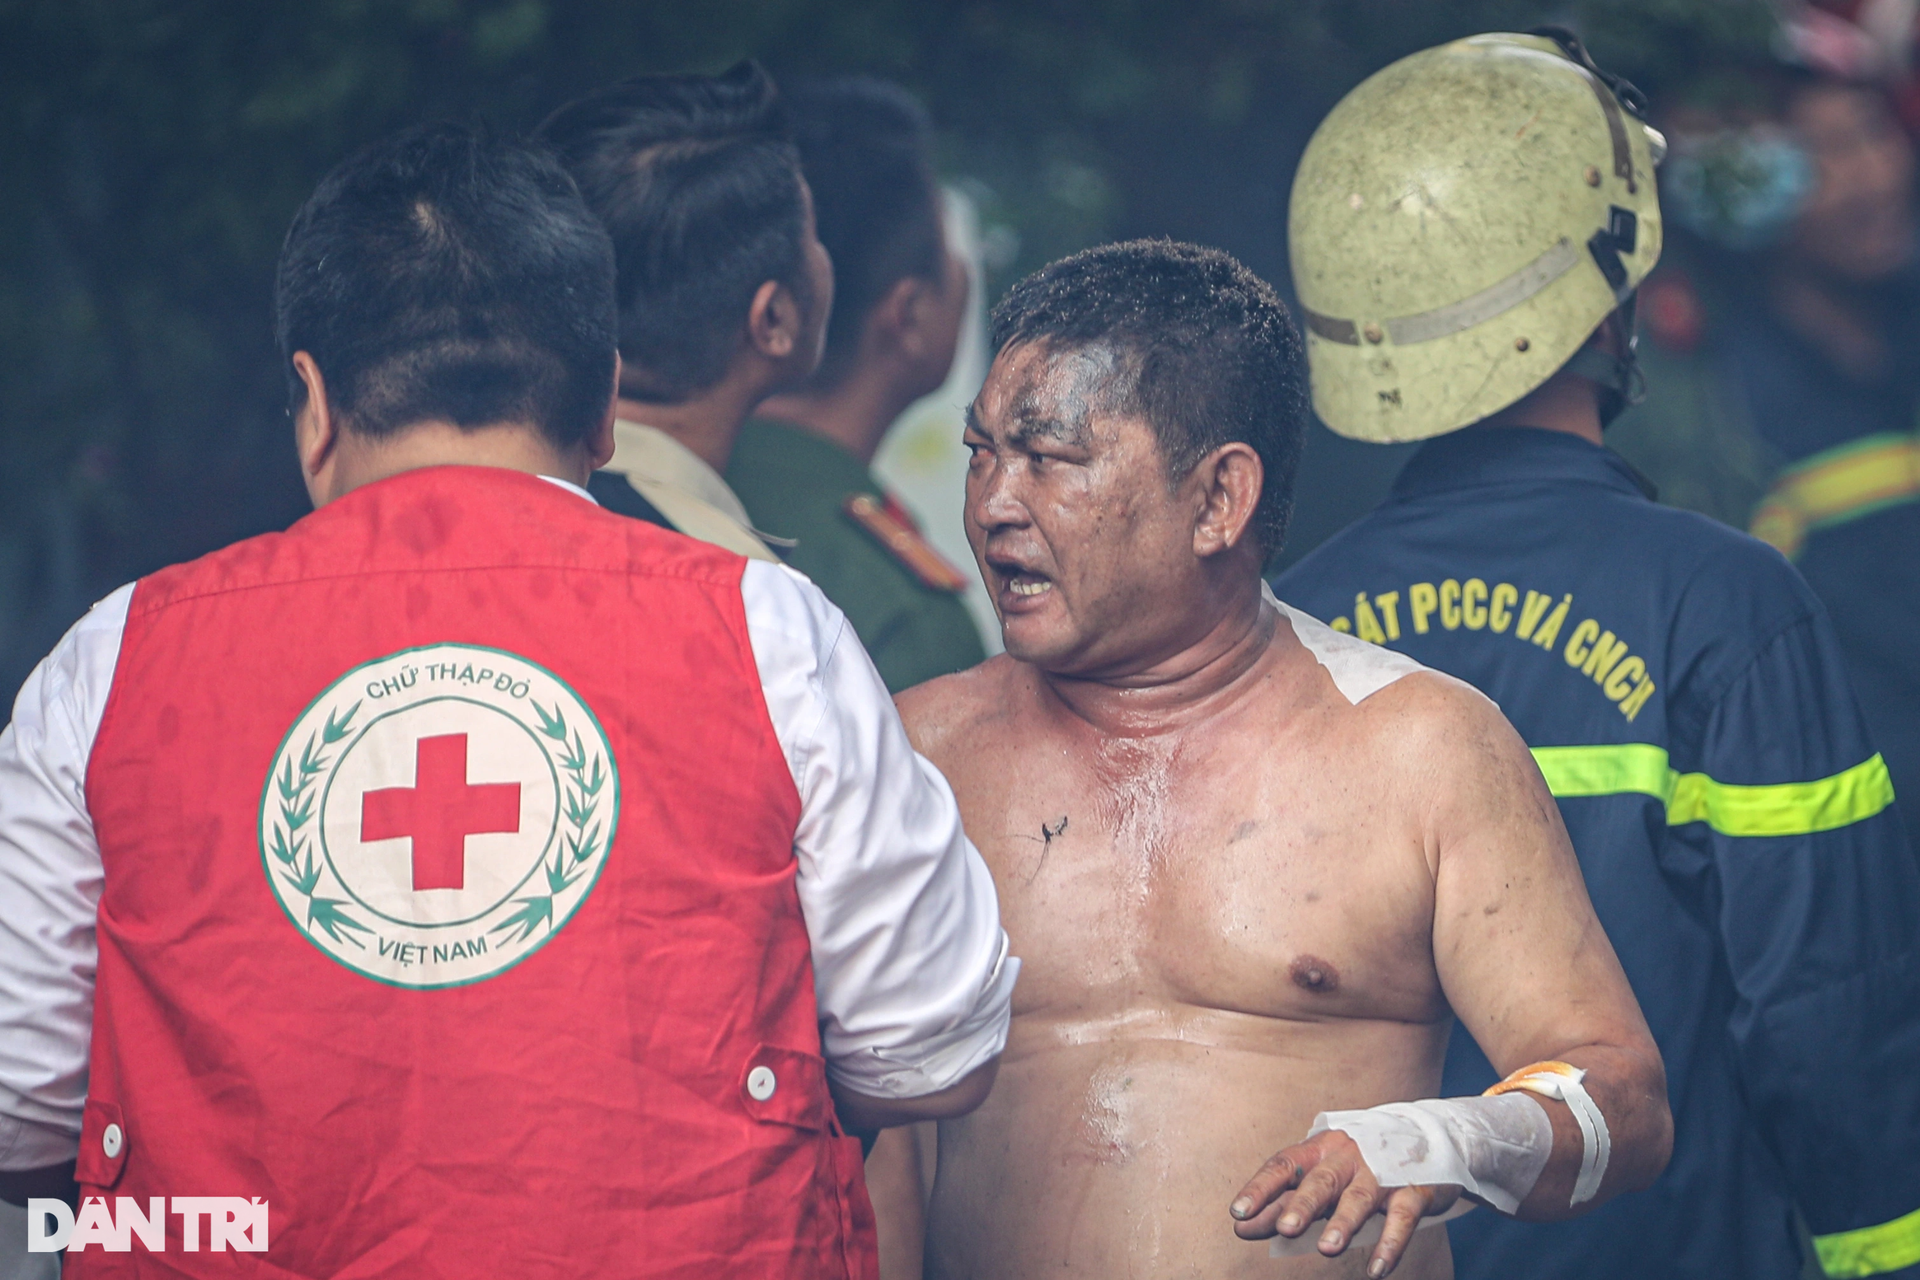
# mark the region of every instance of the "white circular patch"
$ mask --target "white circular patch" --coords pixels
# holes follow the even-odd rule
[[[588,705],[553,673],[512,653],[470,645],[442,644],[399,652],[354,668],[319,696],[290,728],[262,792],[260,839],[267,880],[292,923],[331,958],[376,980],[407,987],[438,988],[483,980],[514,966],[544,944],[578,910],[603,869],[618,815],[619,785],[609,744]]]

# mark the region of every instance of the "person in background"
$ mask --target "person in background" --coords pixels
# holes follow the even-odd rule
[[[1804,1211],[1831,1276],[1906,1274],[1920,1259],[1920,882],[1887,774],[1848,683],[1839,645],[1819,599],[1774,549],[1696,514],[1657,506],[1601,434],[1635,390],[1635,292],[1661,254],[1662,221],[1653,172],[1662,140],[1642,123],[1639,93],[1595,67],[1571,32],[1546,28],[1532,35],[1486,35],[1430,50],[1379,72],[1338,105],[1310,142],[1293,187],[1289,242],[1309,338],[1315,408],[1334,431],[1363,440],[1423,440],[1384,504],[1277,578],[1276,591],[1336,627],[1472,683],[1498,704],[1532,748],[1567,826],[1597,913],[1635,989],[1665,1061],[1674,1121],[1672,1162],[1654,1186],[1575,1221],[1544,1228],[1476,1211],[1451,1227],[1462,1280],[1696,1280],[1701,1277],[1789,1280],[1802,1268],[1792,1209]],[[1474,1037],[1455,1032],[1444,1073],[1447,1093],[1476,1093],[1499,1077]],[[1406,191],[1421,191],[1421,218],[1403,211]]]
[[[947,247],[941,197],[928,154],[930,128],[924,112],[903,90],[873,79],[853,79],[788,87],[787,114],[815,204],[819,234],[833,261],[835,302],[820,368],[805,385],[767,400],[742,430],[725,475],[758,527],[793,541],[787,562],[810,577],[847,615],[894,692],[983,661],[985,648],[960,596],[969,580],[931,546],[869,468],[884,435],[908,405],[942,385],[953,363],[970,289],[965,263]]]
[[[1827,608],[1874,741],[1885,755],[1897,795],[1920,796],[1920,568],[1920,258],[1916,253],[1915,146],[1899,108],[1914,105],[1913,84],[1898,73],[1915,40],[1912,23],[1874,35],[1832,10],[1808,4],[1791,10],[1780,41],[1792,65],[1725,69],[1699,78],[1669,111],[1676,155],[1663,185],[1682,229],[1686,264],[1658,274],[1646,285],[1650,396],[1609,433],[1614,447],[1653,481],[1663,501],[1705,512],[1749,530],[1790,557]]]
[[[767,395],[802,383],[819,364],[834,292],[831,262],[816,233],[813,201],[785,128],[775,84],[757,64],[743,61],[721,75],[640,76],[596,90],[556,110],[536,133],[556,153],[613,239],[616,255],[622,364],[613,456],[589,487],[603,505],[763,561],[778,559],[723,476],[744,420]]]
[[[162,1241],[113,1255],[101,1201],[82,1201],[65,1275],[640,1276],[870,1276],[875,1263],[857,1142],[842,1131],[958,1114],[985,1096],[1006,1034],[1014,976],[988,870],[964,834],[952,790],[910,745],[892,701],[835,609],[795,572],[601,510],[584,484],[611,452],[617,368],[613,245],[551,156],[457,124],[402,132],[344,161],[295,217],[276,272],[276,325],[301,472],[316,510],[285,532],[256,537],[116,590],[75,626],[27,681],[0,743],[0,1159],[10,1190],[77,1177],[82,1196],[111,1197],[124,1243],[133,1209],[172,1196]],[[250,1205],[251,1266],[202,1235],[182,1199],[212,1195]]]

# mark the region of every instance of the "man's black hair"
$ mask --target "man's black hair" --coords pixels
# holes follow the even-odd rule
[[[806,200],[798,157],[788,138],[775,84],[758,65],[749,60],[720,75],[641,76],[599,89],[558,109],[536,134],[554,150],[613,239],[617,264],[623,396],[658,403],[682,402],[722,380],[742,340],[755,291],[769,279],[785,284],[809,307],[804,270]]]
[[[1156,433],[1171,481],[1178,484],[1210,452],[1229,442],[1244,442],[1257,451],[1266,476],[1251,528],[1269,559],[1283,547],[1305,433],[1308,382],[1302,341],[1285,304],[1273,288],[1224,251],[1162,239],[1129,241],[1092,248],[1051,264],[1014,285],[992,312],[991,343],[996,353],[1013,344],[1042,343],[1065,350],[1105,348],[1116,356],[1119,384],[1111,390],[1115,408],[1144,417]]]
[[[331,171],[296,215],[282,248],[275,281],[276,334],[295,409],[304,404],[306,389],[291,367],[291,356],[304,349],[318,365],[343,428],[370,436],[386,436],[410,424],[437,418],[468,429],[503,422],[533,423],[562,448],[585,442],[602,422],[613,390],[616,338],[612,245],[564,170],[543,152],[496,137],[482,127],[445,123],[411,128],[361,150]]]
[[[930,158],[931,124],[923,108],[905,90],[883,81],[862,77],[794,84],[786,91],[788,117],[815,205],[818,234],[834,261],[835,297],[822,364],[811,382],[822,389],[836,386],[851,370],[866,322],[872,311],[901,279],[911,276],[938,282],[945,260],[939,194]]]

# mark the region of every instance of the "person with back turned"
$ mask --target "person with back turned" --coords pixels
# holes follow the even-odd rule
[[[1637,474],[1603,446],[1602,428],[1635,394],[1633,299],[1662,247],[1654,169],[1662,148],[1632,87],[1601,72],[1567,31],[1483,35],[1418,53],[1378,73],[1346,96],[1313,136],[1296,175],[1288,231],[1306,328],[1315,408],[1333,430],[1363,441],[1423,440],[1385,504],[1280,576],[1275,589],[1340,630],[1469,681],[1496,701],[1531,747],[1572,838],[1589,891],[1665,1057],[1674,1118],[1673,1161],[1653,1188],[1551,1229],[1475,1212],[1452,1226],[1458,1274],[1466,1278],[1793,1277],[1801,1271],[1792,1218],[1797,1205],[1830,1276],[1909,1274],[1920,1259],[1920,885],[1884,762],[1867,736],[1825,609],[1778,552],[1709,519],[1652,503]],[[1445,1076],[1448,1092],[1479,1091],[1505,1066],[1478,1032],[1453,1037]]]
[[[726,473],[757,526],[794,541],[786,561],[809,576],[847,615],[892,690],[972,666],[986,655],[960,595],[970,580],[941,556],[869,468],[887,430],[909,405],[943,385],[953,362],[970,291],[965,263],[947,247],[939,190],[927,156],[929,125],[920,107],[899,88],[871,80],[843,80],[789,87],[786,111],[816,208],[820,238],[834,261],[835,300],[820,368],[804,386],[768,399],[744,426]]]
[[[834,286],[831,263],[818,237],[812,199],[786,128],[776,86],[756,63],[742,62],[721,75],[643,75],[595,90],[558,109],[539,127],[538,136],[558,156],[613,239],[616,259],[622,372],[612,455],[589,489],[611,510],[677,530],[755,559],[774,561],[787,545],[760,532],[723,475],[745,419],[767,395],[804,383],[820,362]]]
[[[290,528],[145,577],[97,604],[29,678],[0,749],[0,1163],[13,1185],[78,1178],[81,1207],[51,1234],[70,1275],[232,1275],[234,1247],[264,1254],[250,1269],[288,1276],[871,1276],[876,1262],[857,1142],[840,1129],[904,1123],[976,1106],[994,1075],[1013,977],[989,875],[963,834],[949,787],[911,748],[886,691],[837,611],[796,573],[600,509],[583,486],[611,451],[617,368],[612,246],[565,173],[545,154],[449,124],[412,130],[370,147],[329,174],[296,217],[279,260],[275,300],[300,466],[317,511]]]

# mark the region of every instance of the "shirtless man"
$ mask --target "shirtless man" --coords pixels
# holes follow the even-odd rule
[[[930,1277],[1384,1275],[1449,1276],[1446,1232],[1414,1228],[1458,1199],[1454,1185],[1381,1188],[1348,1126],[1302,1142],[1317,1114],[1432,1097],[1455,1014],[1506,1072],[1548,1058],[1580,1068],[1612,1142],[1599,1192],[1570,1207],[1587,1140],[1569,1105],[1526,1094],[1418,1107],[1506,1106],[1503,1123],[1532,1124],[1534,1179],[1512,1188],[1522,1218],[1559,1218],[1648,1183],[1665,1164],[1671,1133],[1660,1058],[1586,895],[1554,804],[1524,746],[1491,703],[1465,685],[1329,629],[1262,596],[1261,567],[1281,542],[1303,433],[1305,368],[1296,332],[1272,289],[1220,252],[1156,241],[1095,248],[1017,284],[994,314],[995,363],[969,415],[968,531],[1001,615],[1006,655],[908,692],[900,703],[915,744],[945,771],[998,884],[1007,931],[1025,963],[997,1089],[972,1116],[941,1124],[925,1256]],[[1375,1212],[1388,1215],[1379,1245],[1342,1256],[1357,1230]],[[1275,1231],[1299,1239],[1286,1262],[1268,1258]]]

